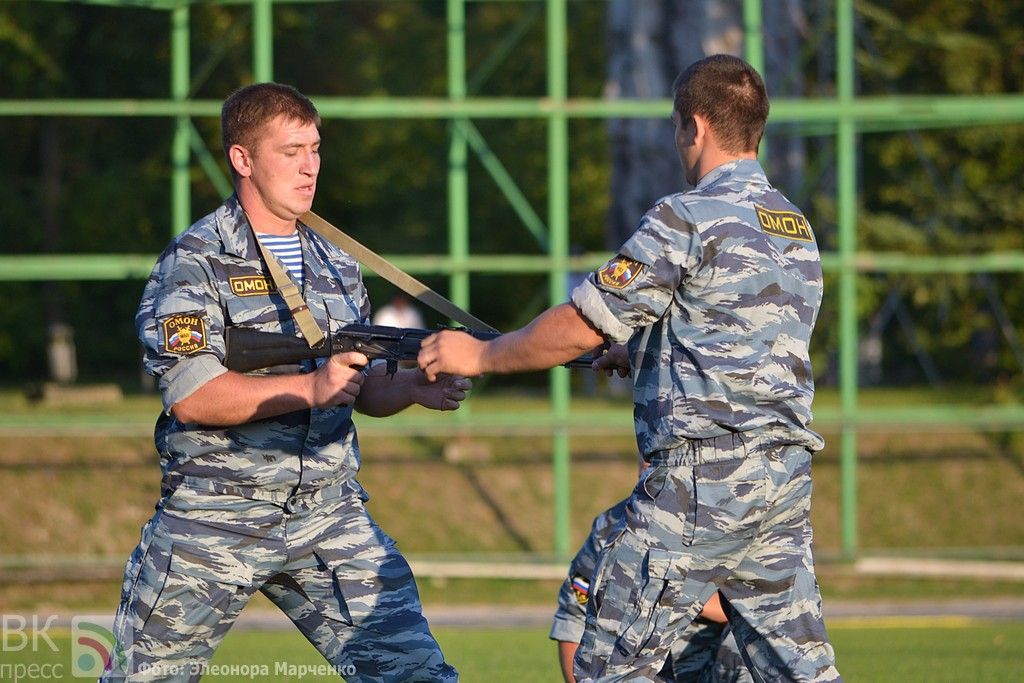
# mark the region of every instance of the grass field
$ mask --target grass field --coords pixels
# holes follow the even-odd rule
[[[947,683],[1002,683],[1024,680],[1024,622],[981,622],[940,620],[853,622],[836,621],[829,626],[841,672],[848,683]],[[448,659],[459,669],[463,682],[503,682],[558,683],[560,679],[552,645],[543,628],[515,629],[445,629],[435,630]],[[339,680],[323,671],[324,661],[297,632],[236,631],[229,634],[218,651],[204,680],[231,683],[254,680],[319,682]],[[59,651],[6,653],[0,663],[54,665],[44,671],[63,674],[47,680],[82,681],[72,675],[70,634],[64,633],[53,639]]]
[[[159,474],[151,437],[131,434],[62,434],[42,429],[31,435],[3,436],[0,466],[0,614],[105,614],[116,608],[120,566],[138,540],[139,527],[150,516],[157,495]],[[368,509],[409,556],[550,556],[553,549],[553,491],[549,439],[539,435],[473,437],[479,451],[464,461],[445,457],[446,436],[398,435],[369,429],[361,438],[365,464],[359,478],[373,496]],[[1024,497],[1024,441],[1019,434],[933,428],[920,431],[871,431],[859,437],[859,542],[870,553],[1024,560],[1024,526],[1020,519],[1020,502]],[[945,619],[897,621],[874,618],[870,621],[835,620],[828,623],[846,681],[1024,681],[1024,622],[979,622]],[[833,561],[840,544],[838,439],[827,433],[828,447],[815,458],[814,526],[819,578],[825,600],[1024,597],[1024,582],[942,578],[870,577],[857,574],[849,565]],[[554,649],[543,628],[501,629],[438,628],[438,638],[465,681],[559,681]],[[572,438],[572,544],[584,539],[593,515],[628,493],[636,471],[627,418],[622,435],[577,435]],[[500,620],[502,605],[552,605],[558,582],[419,577],[423,603],[489,605]],[[323,661],[296,632],[235,631],[229,635],[213,664],[229,666],[269,666],[270,675],[257,680],[338,680],[327,676],[291,677],[274,673],[275,662],[319,667]],[[148,428],[159,407],[153,397],[134,396],[110,408],[53,409],[30,405],[14,392],[0,392],[0,411],[9,424],[22,420],[55,425],[84,416],[108,427],[122,419]],[[0,651],[0,681],[13,680],[5,664],[61,664],[62,680],[81,680],[71,676],[69,633],[64,635],[57,652]],[[3,580],[4,572],[24,558],[50,565],[69,560],[64,578],[47,581]],[[541,397],[517,396],[475,398],[473,415],[509,410],[543,413],[547,405]],[[875,396],[866,391],[863,400],[892,405],[966,398],[956,391],[935,396],[893,391]],[[107,575],[91,580],[74,563],[92,559],[106,563]],[[218,674],[207,681],[252,680]]]

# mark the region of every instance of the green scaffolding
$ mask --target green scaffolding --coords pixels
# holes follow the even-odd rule
[[[393,256],[394,263],[414,274],[445,274],[449,277],[450,296],[459,306],[469,306],[471,273],[547,272],[551,305],[565,301],[567,272],[591,268],[603,261],[605,254],[569,256],[568,120],[572,118],[662,118],[672,109],[670,100],[606,100],[567,97],[567,0],[447,0],[448,98],[312,97],[324,118],[404,118],[447,119],[453,123],[449,154],[447,255]],[[1024,410],[1014,406],[983,406],[969,410],[938,406],[917,406],[879,411],[858,404],[856,289],[858,276],[873,273],[963,273],[1024,271],[1024,252],[1004,252],[973,256],[927,257],[857,251],[856,141],[858,133],[1024,122],[1024,95],[859,97],[855,95],[854,0],[835,0],[836,90],[835,97],[773,100],[771,124],[799,123],[818,134],[835,134],[837,153],[838,249],[823,255],[823,267],[838,277],[840,408],[816,413],[820,421],[836,425],[840,433],[842,536],[843,556],[852,560],[857,554],[857,430],[880,421],[890,425],[935,424],[1017,429],[1024,424]],[[190,5],[190,0],[40,0],[155,9],[168,12],[171,37],[171,92],[166,100],[0,100],[0,116],[167,117],[176,121],[172,153],[171,208],[174,231],[183,231],[192,222],[189,170],[194,156],[222,196],[231,193],[230,185],[192,124],[193,117],[219,117],[220,101],[190,99]],[[546,14],[547,90],[544,98],[472,98],[466,71],[465,4],[473,2],[515,1],[540,5]],[[546,121],[549,195],[546,221],[536,214],[473,124],[474,118],[537,118]],[[467,159],[470,150],[477,155],[527,229],[546,248],[543,256],[470,254]],[[0,255],[0,280],[111,280],[147,277],[155,255],[93,254],[50,254],[46,255]],[[552,436],[555,501],[555,552],[562,558],[570,552],[570,431],[597,422],[570,418],[571,398],[568,373],[555,368],[549,376],[551,410],[540,426]],[[218,4],[250,5],[252,13],[252,64],[255,81],[273,80],[273,5],[326,0],[209,0]],[[764,62],[761,23],[763,0],[743,0],[746,59],[762,72]],[[537,427],[537,420],[509,414],[499,425]],[[459,420],[459,430],[473,430],[464,414]]]

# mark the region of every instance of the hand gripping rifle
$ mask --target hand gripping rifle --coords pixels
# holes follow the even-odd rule
[[[399,361],[416,361],[422,341],[432,334],[432,330],[357,324],[350,324],[312,347],[301,337],[230,326],[225,329],[226,353],[224,363],[228,369],[243,372],[279,365],[292,364],[308,359],[324,357],[343,352],[356,351],[364,354],[370,359],[383,359],[387,361],[387,371],[389,375],[395,374]],[[593,358],[585,354],[563,365],[573,368],[590,368]],[[472,331],[462,328],[445,328],[459,330],[485,341],[501,336],[496,332]]]

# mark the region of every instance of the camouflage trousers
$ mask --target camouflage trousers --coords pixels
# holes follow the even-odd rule
[[[672,644],[670,650],[670,658],[653,680],[668,683],[754,683],[728,626],[698,617],[689,624]]]
[[[586,628],[574,664],[577,681],[659,680],[659,673],[676,638],[684,638],[704,603],[718,590],[740,652],[755,681],[840,681],[823,621],[811,550],[811,454],[802,446],[779,444],[767,430],[688,442],[687,448],[656,454],[634,490],[622,525],[601,554],[591,589]]]
[[[372,520],[357,496],[317,503],[300,501],[289,511],[270,503],[179,488],[162,503],[142,531],[141,542],[128,561],[114,632],[118,650],[102,681],[196,681],[204,673],[217,646],[254,592],[259,589],[287,615],[341,676],[349,682],[418,681],[457,681],[457,673],[446,662],[424,618],[413,574],[391,539]]]

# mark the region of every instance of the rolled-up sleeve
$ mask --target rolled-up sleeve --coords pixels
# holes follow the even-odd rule
[[[646,214],[635,232],[614,257],[573,290],[571,300],[581,313],[613,342],[623,343],[631,337],[634,330],[648,326],[663,316],[685,276],[701,262],[701,246],[699,236],[693,223],[679,216],[670,202],[661,202]]]
[[[558,605],[549,635],[551,639],[566,642],[580,642],[585,628],[587,603],[589,599],[590,584],[593,578],[600,553],[620,528],[624,518],[628,498],[595,517],[589,534],[570,564],[568,575],[561,587],[558,596]]]
[[[169,368],[159,379],[159,387],[162,399],[164,411],[168,413],[174,405],[189,396],[205,384],[228,371],[218,358],[209,354],[199,354],[182,359]]]
[[[559,595],[559,604],[553,619],[549,635],[550,639],[558,641],[580,643],[585,629],[585,611],[582,606],[577,603],[571,589],[568,587],[569,581],[565,581]]]
[[[633,331],[631,327],[620,322],[606,302],[602,291],[598,289],[590,278],[577,286],[571,294],[571,301],[585,318],[586,318],[612,342],[623,344],[629,339]]]
[[[148,280],[136,317],[136,329],[145,353],[145,370],[158,379],[164,408],[168,412],[174,404],[186,398],[208,382],[228,371],[222,363],[225,355],[224,336],[224,313],[209,263],[202,255],[179,243],[171,246],[161,257]]]

